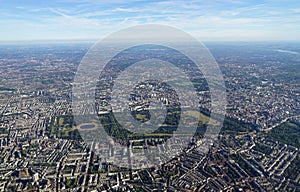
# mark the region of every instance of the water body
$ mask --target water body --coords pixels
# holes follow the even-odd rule
[[[95,128],[95,125],[93,124],[88,124],[80,126],[81,129],[90,129]]]
[[[283,53],[287,53],[296,55],[300,53],[293,51],[284,50],[278,49],[280,50],[274,50],[274,51]]]

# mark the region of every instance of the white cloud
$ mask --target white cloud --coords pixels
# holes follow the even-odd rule
[[[22,17],[23,12],[17,13],[1,12],[2,20],[2,26],[6,26],[0,33],[2,37],[21,38],[33,38],[37,37],[54,38],[62,37],[75,38],[95,38],[112,32],[122,28],[138,24],[153,23],[157,23],[171,25],[192,33],[205,32],[202,36],[206,38],[228,39],[229,38],[245,38],[249,37],[258,39],[279,37],[284,38],[300,38],[294,31],[299,31],[300,27],[299,9],[285,9],[275,8],[266,4],[250,5],[245,3],[245,1],[233,0],[227,1],[213,0],[208,3],[204,0],[197,0],[185,1],[181,0],[173,1],[169,0],[161,2],[150,2],[138,4],[129,4],[127,3],[140,1],[138,0],[131,1],[111,0],[105,0],[100,2],[91,0],[64,0],[64,2],[75,3],[75,6],[47,7],[38,7],[27,9],[24,7],[17,8],[24,10],[30,16]],[[106,1],[110,6],[104,5]],[[228,5],[224,7],[219,5]],[[83,7],[78,5],[84,5]]]

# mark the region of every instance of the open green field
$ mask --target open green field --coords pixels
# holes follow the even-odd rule
[[[288,121],[279,125],[271,130],[267,135],[268,138],[281,142],[285,144],[288,144],[299,148],[300,146],[300,122],[292,120],[288,120]]]
[[[48,135],[54,135],[59,138],[68,139],[81,139],[79,131],[88,133],[88,131],[97,131],[99,128],[99,123],[100,123],[108,135],[116,139],[128,140],[129,139],[154,138],[167,138],[172,137],[175,133],[178,136],[192,136],[193,133],[189,133],[188,129],[185,133],[178,133],[174,132],[177,128],[179,121],[180,113],[178,110],[173,112],[169,112],[165,122],[161,124],[159,129],[154,131],[150,133],[148,132],[144,134],[134,133],[130,131],[133,125],[129,123],[123,127],[117,121],[112,113],[109,114],[99,115],[97,119],[92,118],[87,120],[87,122],[79,125],[75,125],[74,118],[72,115],[65,115],[57,117],[53,117],[49,123],[47,129]],[[210,114],[206,111],[202,112],[190,110],[183,111],[183,116],[193,119],[194,124],[187,122],[187,124],[183,121],[183,125],[187,125],[187,128],[195,126],[195,118],[197,123],[198,118],[198,128],[196,132],[197,135],[202,135],[205,133],[207,125],[219,126],[218,120],[210,119]],[[221,132],[223,134],[235,134],[233,135],[241,134],[255,130],[253,129],[254,125],[236,120],[231,118],[225,117],[223,125]],[[148,120],[147,113],[137,113],[133,115],[135,115],[136,119],[142,122]],[[289,125],[291,126],[295,128],[295,125]],[[145,128],[145,133],[147,130]]]

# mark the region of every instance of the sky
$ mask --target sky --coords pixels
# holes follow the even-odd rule
[[[114,32],[124,28],[141,24],[164,24],[176,27],[203,41],[279,41],[283,40],[296,41],[300,41],[300,0],[179,0],[169,0],[161,1],[153,0],[149,1],[141,0],[42,0],[0,0],[0,41],[49,40],[98,40]]]

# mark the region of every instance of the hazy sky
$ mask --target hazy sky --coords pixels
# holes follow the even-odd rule
[[[37,0],[0,0],[1,5],[0,10],[0,41],[15,40],[86,39],[98,39],[120,29],[138,24],[157,23],[162,24],[166,24],[177,27],[204,41],[219,40],[300,40],[300,0],[196,0],[158,1],[128,0],[60,0],[39,1]]]

